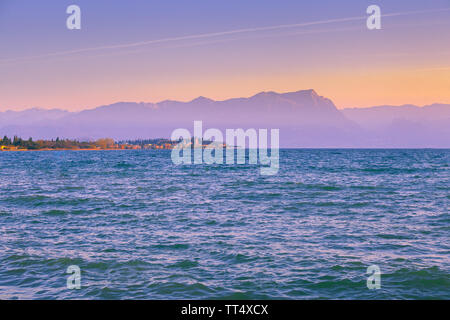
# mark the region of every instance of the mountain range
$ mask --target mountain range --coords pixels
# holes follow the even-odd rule
[[[186,102],[168,100],[157,103],[120,102],[77,112],[73,112],[57,109],[50,110],[35,108],[22,111],[10,111],[0,112],[0,135],[50,139],[58,137],[91,140],[106,137],[122,140],[127,139],[169,137],[175,128],[185,128],[193,132],[193,120],[202,120],[204,129],[213,128],[224,130],[228,128],[276,128],[280,129],[280,147],[289,147],[410,148],[450,148],[450,104],[434,104],[421,107],[412,105],[394,106],[378,106],[367,108],[349,108],[338,110],[333,102],[310,89],[287,93],[263,92],[247,98],[239,98],[217,101],[202,97]]]

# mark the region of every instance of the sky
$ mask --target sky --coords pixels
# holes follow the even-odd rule
[[[217,100],[250,96],[262,91],[284,92],[311,89],[332,100],[338,108],[383,105],[450,103],[450,0],[387,0],[300,1],[296,0],[163,0],[70,0],[0,0],[0,111],[33,108],[57,108],[75,111],[122,101],[157,102],[168,99],[186,101],[202,96]],[[81,7],[81,30],[69,30],[66,26],[66,8],[73,3]],[[373,3],[381,7],[381,30],[370,30],[366,27],[367,7]]]

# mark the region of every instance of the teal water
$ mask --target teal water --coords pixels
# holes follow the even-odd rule
[[[313,298],[344,299],[450,299],[450,219],[449,215],[450,189],[450,150],[281,150],[279,175],[261,176],[256,165],[207,165],[173,166],[169,151],[130,151],[46,152],[0,152],[0,298],[49,299],[242,299],[309,299]],[[374,263],[381,269],[381,290],[369,290],[366,285],[366,269]],[[81,290],[66,289],[66,268],[77,264],[81,269]]]

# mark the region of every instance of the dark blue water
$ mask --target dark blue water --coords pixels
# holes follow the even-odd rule
[[[277,176],[261,176],[255,165],[205,165],[173,166],[169,151],[138,151],[38,152],[0,152],[0,298],[174,299],[189,298],[280,298],[385,299],[450,298],[450,219],[449,215],[450,189],[450,150],[281,150],[280,155],[281,168]],[[81,270],[81,290],[71,290],[66,287],[66,268],[77,264]],[[366,285],[366,267],[377,264],[381,271],[381,289],[369,290]]]

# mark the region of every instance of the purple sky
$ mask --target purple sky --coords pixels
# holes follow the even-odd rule
[[[311,3],[300,1],[229,0],[225,1],[150,1],[62,0],[48,1],[0,0],[0,111],[38,107],[78,110],[119,101],[144,101],[155,102],[166,99],[189,100],[201,95],[216,99],[251,95],[259,91],[272,90],[282,92],[313,88],[320,94],[329,97],[340,107],[359,107],[383,104],[429,104],[435,102],[450,103],[450,0],[410,1],[315,1]],[[382,30],[367,30],[366,25],[366,7],[377,3],[382,9]],[[82,30],[66,29],[66,7],[71,4],[80,5],[82,13]]]

